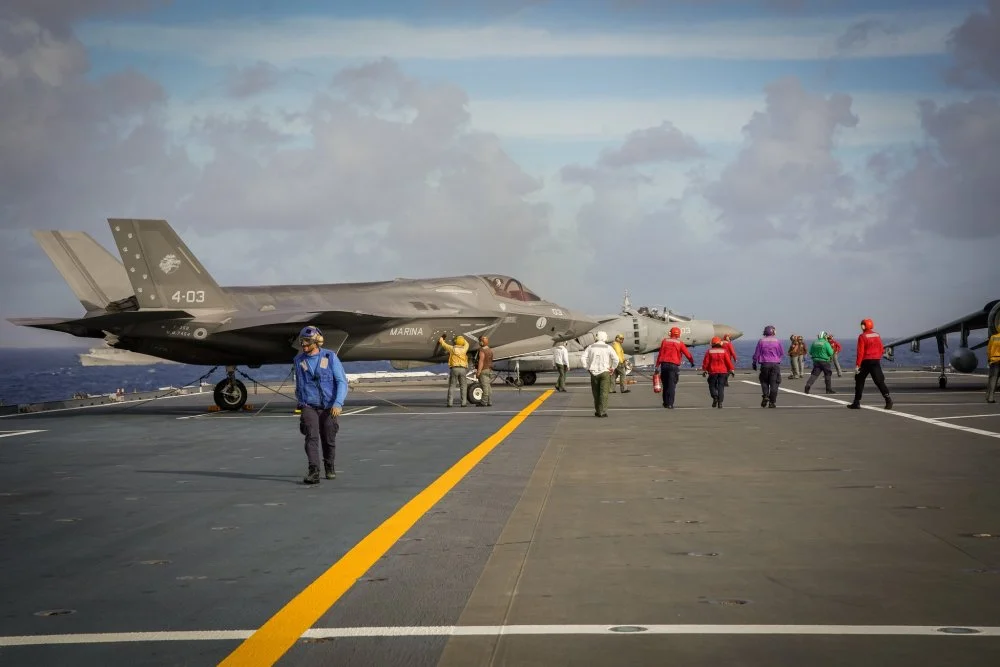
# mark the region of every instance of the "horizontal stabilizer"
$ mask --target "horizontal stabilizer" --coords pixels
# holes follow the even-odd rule
[[[104,309],[111,303],[127,298],[133,293],[125,268],[114,256],[85,232],[73,231],[39,231],[32,232],[34,237],[88,312]]]
[[[179,319],[192,318],[188,312],[179,310],[160,310],[156,311],[137,311],[117,313],[111,313],[80,318],[7,318],[14,325],[57,331],[81,337],[104,337],[103,330],[144,322],[156,321],[163,319]]]
[[[230,299],[165,220],[121,219],[109,218],[108,222],[136,297],[141,308],[166,308],[229,309],[233,307]]]

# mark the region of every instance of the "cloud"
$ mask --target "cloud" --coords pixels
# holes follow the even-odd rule
[[[900,33],[898,28],[875,19],[868,19],[851,25],[837,40],[836,45],[839,53],[844,54],[866,46],[871,42],[873,34],[880,33],[887,36],[892,36]]]
[[[953,54],[955,62],[946,75],[946,80],[950,83],[969,88],[995,87],[1000,83],[1000,0],[988,0],[988,8],[985,14],[977,12],[970,14],[965,20],[950,36],[948,44]]]
[[[259,61],[251,65],[231,68],[227,74],[225,85],[227,94],[238,99],[250,97],[274,88],[280,80],[280,71],[273,65],[263,61]]]
[[[72,25],[82,19],[111,15],[134,11],[141,11],[159,4],[165,4],[166,0],[73,0],[69,2],[65,0],[6,0],[0,7],[0,21],[15,19],[28,19],[53,34],[58,40],[70,39]]]
[[[554,141],[622,141],[636,128],[651,127],[660,124],[666,112],[673,123],[702,144],[740,144],[743,140],[741,119],[749,118],[761,106],[762,94],[749,95],[710,95],[657,97],[638,99],[619,97],[596,97],[537,99],[472,99],[469,104],[472,127],[508,138]],[[882,93],[866,92],[852,95],[852,107],[860,117],[860,123],[849,133],[839,137],[840,146],[858,148],[882,147],[887,144],[920,141],[922,130],[915,108],[917,101],[928,95],[917,92]],[[941,93],[933,96],[938,102],[949,102],[958,99],[957,95]]]
[[[563,57],[635,57],[755,60],[817,60],[837,56],[866,58],[935,55],[945,53],[948,33],[963,16],[953,11],[939,11],[819,18],[793,17],[702,22],[673,21],[615,31],[597,31],[592,29],[548,28],[507,22],[488,25],[415,25],[393,20],[349,20],[315,16],[298,16],[264,22],[244,19],[204,24],[91,23],[79,29],[85,44],[107,46],[124,52],[166,54],[195,58],[217,66],[265,60],[276,65],[323,58],[366,59],[385,57],[396,59],[452,59]],[[899,26],[894,35],[875,34],[847,55],[841,54],[837,42],[857,22],[872,21]]]
[[[666,161],[680,161],[707,155],[694,138],[681,132],[669,121],[665,121],[658,126],[630,132],[621,148],[602,151],[599,161],[601,166],[618,167]]]
[[[766,87],[766,110],[754,113],[744,128],[746,144],[737,157],[723,169],[719,178],[703,187],[704,196],[719,212],[719,219],[731,239],[743,242],[762,241],[777,237],[810,239],[810,233],[822,234],[849,221],[856,213],[853,201],[855,182],[834,154],[838,130],[854,128],[860,120],[851,110],[852,98],[846,94],[820,95],[807,92],[795,77],[779,79]]]
[[[1000,235],[997,213],[1000,209],[1000,190],[996,186],[1000,165],[1000,101],[995,97],[977,97],[969,101],[942,106],[926,101],[920,105],[920,119],[927,138],[926,143],[907,153],[885,151],[873,156],[869,163],[870,171],[888,187],[881,232],[898,240],[915,232],[926,231],[953,238],[997,239]]]

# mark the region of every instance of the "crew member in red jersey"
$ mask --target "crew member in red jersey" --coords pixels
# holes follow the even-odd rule
[[[874,329],[873,321],[866,317],[861,323],[862,333],[858,336],[855,375],[855,390],[854,401],[846,407],[853,409],[860,409],[860,403],[865,381],[870,374],[875,384],[885,400],[885,409],[891,409],[893,405],[880,363],[884,350],[880,335]]]
[[[722,338],[722,345],[729,355],[734,367],[737,360],[737,357],[733,343],[731,341],[731,335],[727,333]],[[729,373],[725,377],[724,385],[728,387],[729,385]]]
[[[675,326],[670,329],[670,337],[663,339],[656,362],[663,387],[662,398],[664,408],[674,409],[675,391],[679,377],[679,367],[682,355],[686,356],[693,368],[695,364],[692,355],[680,337],[681,333],[680,328]]]
[[[725,381],[729,374],[734,372],[735,368],[729,353],[722,344],[722,340],[718,337],[712,337],[711,346],[706,352],[702,364],[703,375],[708,377],[709,390],[713,400],[712,407],[722,408],[724,396]]]

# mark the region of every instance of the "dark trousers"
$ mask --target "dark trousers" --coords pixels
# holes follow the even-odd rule
[[[885,383],[884,375],[880,364],[880,360],[873,359],[871,360],[862,360],[859,371],[855,376],[855,387],[854,404],[860,404],[864,386],[866,379],[870,375],[883,397],[889,398],[889,391]]]
[[[762,392],[762,397],[766,397],[770,403],[775,403],[778,393],[779,386],[781,382],[781,367],[780,363],[774,362],[768,362],[759,364],[759,380]]]
[[[710,394],[713,399],[717,399],[720,404],[723,400],[724,396],[725,383],[728,373],[712,373],[708,375],[708,383]]]
[[[333,469],[335,454],[335,441],[339,428],[338,419],[332,415],[328,409],[319,409],[309,406],[303,406],[301,414],[301,429],[305,436],[305,450],[310,468],[314,465],[317,469],[320,465],[319,447],[322,443],[323,461],[326,467]]]
[[[824,375],[825,387],[828,392],[832,391],[832,369],[829,362],[823,361],[813,360],[813,367],[809,378],[806,383],[806,388],[811,387],[821,373]]]
[[[664,406],[672,407],[674,403],[676,388],[679,378],[679,365],[663,361],[660,365],[660,377],[662,385],[663,396],[662,400]]]
[[[989,373],[986,388],[986,400],[995,400],[995,396],[998,386],[1000,383],[1000,362],[994,362],[989,365]]]

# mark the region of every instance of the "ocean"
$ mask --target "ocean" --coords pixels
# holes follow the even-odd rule
[[[128,394],[134,390],[149,391],[193,383],[212,367],[165,364],[142,366],[81,366],[78,356],[86,348],[34,348],[28,349],[0,348],[0,399],[5,405],[68,399],[78,392],[94,395],[109,394],[122,387]],[[882,361],[884,368],[938,365],[938,357],[933,340],[923,341],[921,352],[917,354],[911,352],[908,345],[895,349],[895,362]],[[241,366],[239,370],[266,384],[277,383],[290,378],[291,366],[275,365],[252,369]],[[737,368],[748,368],[757,337],[744,337],[734,342],[738,357]],[[347,362],[343,365],[348,373],[358,373],[393,370],[388,362]],[[853,367],[855,340],[842,340],[841,363],[845,370]],[[225,377],[225,367],[219,367],[205,381],[214,384]],[[419,368],[418,371],[447,372],[444,364]],[[985,349],[976,350],[980,370],[986,367]],[[705,347],[691,349],[696,362],[700,366]],[[950,357],[953,347],[946,351],[946,364]],[[970,338],[970,344],[974,344],[983,338]],[[805,368],[811,366],[807,355]]]

